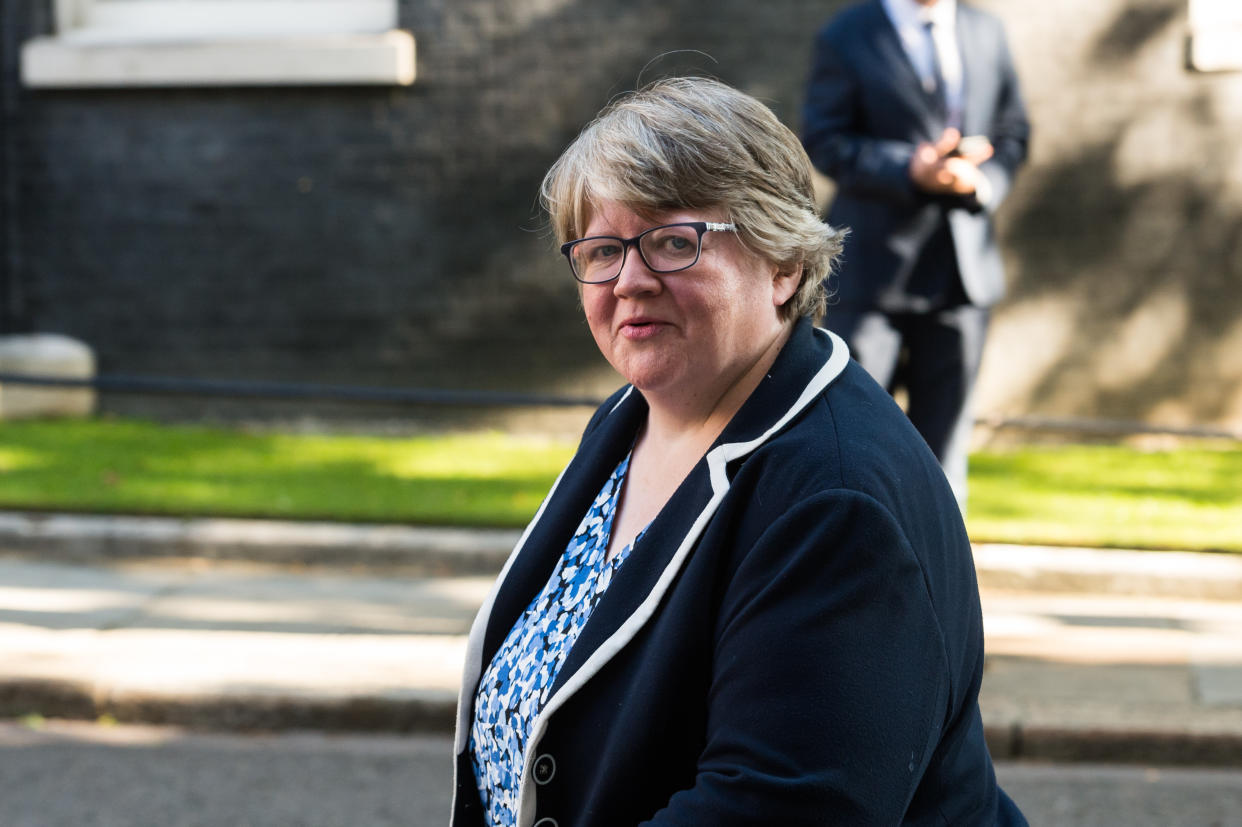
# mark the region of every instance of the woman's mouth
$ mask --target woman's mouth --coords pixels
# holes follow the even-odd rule
[[[627,339],[637,341],[651,338],[659,333],[665,325],[657,320],[645,318],[626,320],[620,327],[620,334]]]

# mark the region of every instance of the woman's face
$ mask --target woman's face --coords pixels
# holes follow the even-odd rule
[[[792,297],[798,282],[797,276],[778,275],[776,266],[747,251],[733,232],[705,232],[699,261],[687,270],[662,275],[649,270],[636,249],[630,248],[620,275],[609,283],[580,285],[586,319],[598,347],[610,364],[654,404],[666,403],[689,408],[714,405],[767,352],[786,329],[778,308]],[[711,211],[677,211],[644,218],[613,202],[605,202],[594,214],[583,236],[610,235],[629,239],[654,226],[685,221],[728,221],[727,216]]]

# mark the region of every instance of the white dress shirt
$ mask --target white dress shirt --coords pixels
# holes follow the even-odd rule
[[[904,49],[927,91],[932,92],[935,87],[934,59],[931,46],[934,41],[944,83],[948,125],[961,129],[964,92],[963,66],[955,31],[956,0],[940,0],[929,7],[914,0],[882,0],[884,8],[898,33]],[[926,23],[932,23],[932,38],[927,37]]]

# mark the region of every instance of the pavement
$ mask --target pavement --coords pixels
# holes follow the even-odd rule
[[[518,535],[516,531],[0,512],[0,717],[70,718],[247,731],[299,729],[402,733],[450,732],[468,625]],[[987,654],[981,704],[992,753],[998,759],[1242,766],[1242,557],[1223,554],[976,545],[975,553],[984,607]]]

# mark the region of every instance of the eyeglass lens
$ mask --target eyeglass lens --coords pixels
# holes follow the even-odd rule
[[[653,228],[639,237],[637,245],[644,261],[651,270],[658,272],[669,272],[684,269],[694,264],[698,257],[701,235],[695,226],[669,226]],[[623,239],[614,237],[600,237],[579,241],[571,250],[571,261],[578,278],[587,282],[602,282],[610,280],[618,275],[623,265],[626,245]]]

